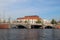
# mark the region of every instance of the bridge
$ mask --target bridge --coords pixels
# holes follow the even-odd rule
[[[43,25],[45,24],[41,25],[43,24],[37,24],[39,23],[34,24],[24,23],[1,23],[0,26],[0,28],[15,28],[24,29],[22,28],[26,29],[24,28],[29,29],[44,29],[49,28],[47,29],[56,28],[54,26],[48,25]]]
[[[42,24],[35,24],[23,23],[13,23],[12,22],[11,27],[13,28],[17,27],[15,28],[20,27],[29,28],[31,28],[29,29],[34,28],[34,25],[37,29],[38,28],[42,27]]]
[[[13,23],[9,26],[12,28],[25,28],[29,29],[38,28],[36,29],[41,28],[48,28],[46,27],[50,28],[53,28],[53,26],[49,25],[44,25],[44,26],[41,24],[37,24],[39,23],[34,24],[24,23]]]

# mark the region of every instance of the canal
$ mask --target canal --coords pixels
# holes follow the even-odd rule
[[[0,29],[0,40],[60,40],[60,30],[58,29]]]

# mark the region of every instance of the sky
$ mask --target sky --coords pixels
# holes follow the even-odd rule
[[[16,19],[16,18],[30,15],[37,15],[42,18],[45,19],[49,19],[47,20],[53,19],[60,20],[60,0],[0,0],[0,18],[6,18],[11,17],[12,19]]]

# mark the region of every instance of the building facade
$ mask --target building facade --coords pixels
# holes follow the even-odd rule
[[[21,22],[26,23],[35,24],[37,22],[35,21],[41,20],[39,21],[43,20],[38,16],[34,15],[35,16],[26,16],[21,18],[17,18],[17,22],[23,23]]]

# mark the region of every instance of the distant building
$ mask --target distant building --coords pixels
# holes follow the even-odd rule
[[[45,24],[49,24],[51,22],[49,20],[43,19],[44,23]]]
[[[35,22],[39,20],[41,21],[42,20],[39,16],[33,15],[35,16],[26,16],[21,18],[17,18],[17,22],[24,22],[22,23],[27,22],[28,22],[32,24],[33,24],[37,23]]]
[[[51,21],[44,19],[43,20],[44,25],[52,26]]]
[[[0,29],[5,29],[9,28],[9,24],[5,23],[1,24],[0,25]]]
[[[56,23],[60,25],[60,21],[59,21]]]
[[[12,20],[4,19],[0,19],[0,23],[9,23],[9,20],[11,24],[12,22]]]
[[[60,29],[60,25],[59,24],[55,26],[57,27],[54,28]]]

